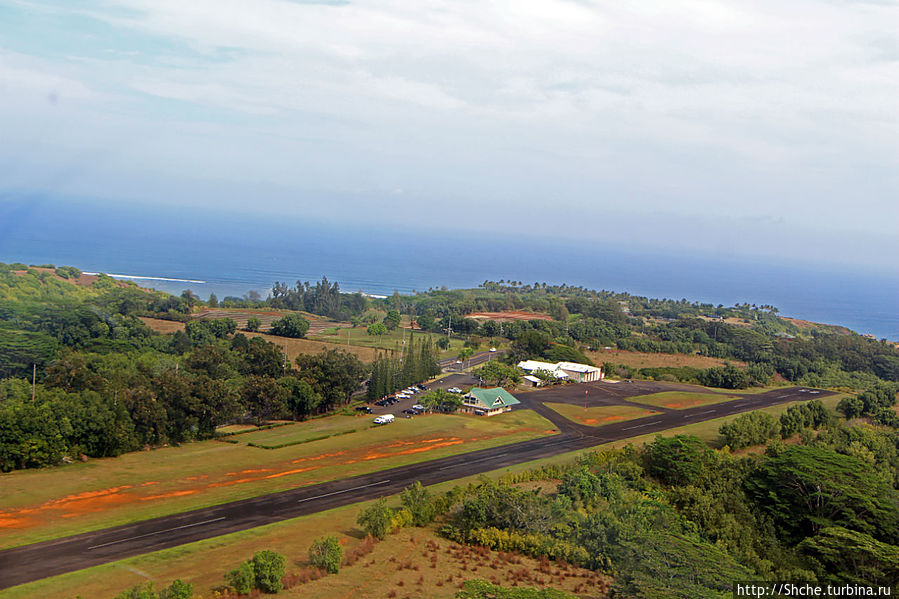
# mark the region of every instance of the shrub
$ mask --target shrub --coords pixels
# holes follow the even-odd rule
[[[264,592],[271,593],[275,593],[282,589],[282,585],[281,580],[285,573],[286,560],[284,556],[274,551],[268,550],[264,550],[255,553],[251,561],[255,579],[255,586]]]
[[[190,599],[193,595],[193,586],[178,579],[177,579],[172,582],[170,586],[163,590],[160,594],[160,599]]]
[[[309,560],[312,565],[333,574],[338,573],[343,555],[343,549],[335,536],[330,535],[314,540],[309,550]]]
[[[386,499],[382,498],[361,512],[357,518],[357,522],[367,534],[379,539],[384,539],[390,530],[392,521],[392,514],[386,503]]]
[[[226,574],[226,583],[237,592],[241,594],[247,594],[255,587],[255,581],[254,568],[250,562],[244,562],[237,568],[231,571]]]

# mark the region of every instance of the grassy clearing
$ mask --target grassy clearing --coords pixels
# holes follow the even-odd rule
[[[644,409],[633,406],[604,406],[584,408],[576,405],[559,403],[546,403],[545,405],[572,421],[589,426],[601,426],[610,423],[648,416],[661,413],[650,409]]]
[[[372,427],[373,415],[367,418],[354,416],[337,415],[288,425],[267,430],[253,431],[232,436],[231,438],[243,443],[269,447],[294,443],[301,443],[324,436],[330,436],[346,434],[365,430]]]
[[[630,401],[651,406],[673,409],[684,409],[699,406],[717,404],[740,398],[740,396],[729,393],[726,395],[719,393],[695,393],[675,391],[663,392],[627,398]]]
[[[635,368],[664,367],[681,367],[685,366],[697,368],[707,368],[725,365],[725,360],[706,356],[681,354],[648,353],[618,350],[602,350],[598,351],[586,352],[587,356],[600,366],[603,362],[611,362],[615,364]],[[737,366],[745,366],[745,363],[735,360],[728,361]]]
[[[539,437],[555,432],[551,423],[533,412],[521,410],[495,418],[454,415],[431,415],[398,420],[390,425],[273,450],[267,450],[212,440],[75,464],[51,469],[14,472],[0,476],[0,548],[20,545],[326,481]],[[336,429],[354,422],[361,427],[369,426],[370,416],[334,416]],[[302,426],[322,427],[326,418],[296,425],[297,436]],[[281,428],[246,435],[278,435]]]
[[[321,333],[310,336],[313,340],[348,346],[356,346],[362,348],[369,348],[373,355],[377,350],[386,351],[401,352],[404,338],[408,343],[410,336],[410,331],[404,327],[400,327],[381,336],[373,336],[368,334],[365,326],[356,328],[334,329],[327,329]],[[463,341],[459,339],[451,339],[449,349],[440,352],[440,358],[457,355],[463,346]],[[419,331],[415,331],[414,336],[419,340],[429,336],[435,344],[442,335]],[[407,319],[404,319],[403,325],[408,326]]]

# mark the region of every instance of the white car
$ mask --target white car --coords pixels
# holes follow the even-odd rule
[[[425,411],[426,409],[423,405],[419,404],[416,404],[412,406],[413,411],[414,410]]]
[[[489,352],[495,352],[498,350],[495,348],[491,348],[490,347]]]
[[[462,391],[459,387],[448,388],[448,392],[453,393],[460,394],[463,392]]]
[[[385,414],[377,417],[373,420],[374,424],[380,424],[378,425],[392,423],[395,419],[394,415],[390,414]]]

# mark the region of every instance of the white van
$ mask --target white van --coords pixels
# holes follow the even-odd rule
[[[376,417],[373,422],[376,424],[386,424],[394,422],[395,418],[393,414],[387,414],[380,416]]]

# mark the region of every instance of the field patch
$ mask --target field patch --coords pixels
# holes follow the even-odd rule
[[[228,436],[236,444],[210,440],[47,469],[19,471],[0,475],[0,549],[212,505],[432,459],[513,443],[557,433],[552,424],[532,411],[522,410],[492,418],[458,415],[426,415],[410,419],[400,418],[388,426],[371,427],[371,416],[334,416],[268,430]],[[269,450],[248,446],[240,437],[254,438],[272,444],[276,439],[296,440],[354,429],[360,430]]]
[[[466,318],[470,318],[478,320],[492,320],[500,322],[507,322],[519,320],[552,320],[551,316],[547,314],[524,311],[519,311],[509,310],[511,311],[487,312],[476,312],[465,315]]]
[[[591,426],[601,426],[616,422],[654,415],[661,412],[646,408],[642,408],[634,406],[607,406],[589,407],[585,409],[581,406],[563,403],[546,403],[545,405],[572,421],[581,424]]]
[[[177,321],[168,320],[148,317],[138,317],[144,324],[154,331],[163,334],[169,334],[178,331],[183,331],[185,328],[185,323]]]
[[[722,366],[726,363],[724,359],[692,354],[679,354],[649,353],[617,350],[586,351],[587,357],[600,366],[603,362],[611,362],[617,365],[625,366],[633,369],[659,367],[683,367],[706,368]],[[728,360],[729,363],[742,368],[746,363],[735,360]]]
[[[742,396],[730,393],[695,393],[687,392],[671,391],[631,397],[627,400],[637,403],[658,407],[673,409],[684,409],[699,406],[717,404],[740,398]]]

